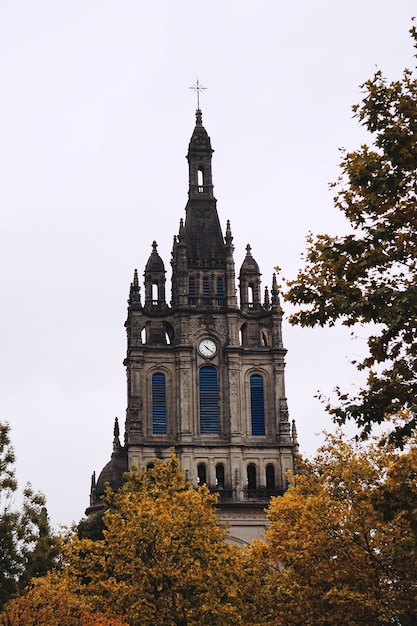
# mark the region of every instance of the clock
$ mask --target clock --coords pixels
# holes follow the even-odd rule
[[[201,340],[198,346],[198,350],[200,354],[204,357],[209,358],[214,357],[217,351],[217,347],[215,343],[212,339],[207,338],[202,340]]]

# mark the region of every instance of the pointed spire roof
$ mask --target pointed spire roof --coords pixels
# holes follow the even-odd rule
[[[113,442],[113,450],[117,450],[121,447],[120,438],[119,440],[120,431],[119,426],[118,419],[116,416],[115,420],[113,432],[114,437]]]
[[[138,272],[136,268],[135,268],[134,272],[134,276],[132,285],[135,289],[139,288]]]
[[[279,291],[276,274],[277,273],[273,273],[272,288],[271,292],[272,300],[272,305],[277,307],[280,303],[279,296]]]
[[[231,246],[233,241],[233,238],[231,230],[230,220],[228,218],[226,228],[226,232],[225,239],[226,245]]]
[[[133,280],[130,286],[130,289],[128,303],[130,308],[137,310],[141,308],[140,289],[138,277],[138,272],[135,268]]]
[[[196,124],[192,135],[189,143],[188,154],[188,159],[190,154],[195,152],[199,153],[203,152],[212,154],[214,151],[211,146],[211,141],[209,136],[206,130],[203,125],[202,118],[202,112],[199,108],[196,111]]]

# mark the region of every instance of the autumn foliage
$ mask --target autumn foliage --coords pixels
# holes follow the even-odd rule
[[[321,448],[314,460],[306,463],[282,498],[274,498],[267,514],[271,522],[264,541],[254,541],[249,554],[252,565],[252,576],[258,576],[258,613],[261,617],[259,624],[266,623],[276,626],[315,626],[335,624],[400,624],[404,626],[415,624],[417,612],[417,538],[416,529],[417,467],[416,440],[408,441],[407,452],[402,453],[391,446],[382,447],[375,442],[361,447],[338,436],[329,436],[326,445]]]
[[[54,573],[33,581],[26,593],[9,602],[0,616],[0,626],[53,626],[57,625],[62,626],[128,626],[119,619],[108,618],[103,615],[92,613],[85,598],[81,595],[70,591],[68,579],[64,574]]]
[[[152,470],[128,473],[126,484],[117,492],[108,491],[103,540],[80,539],[75,532],[66,538],[58,569],[31,582],[21,594],[8,602],[0,616],[0,626],[56,626],[195,626],[199,625],[290,626],[371,625],[396,624],[402,626],[414,626],[417,610],[417,437],[407,438],[403,452],[391,444],[347,442],[342,435],[330,435],[313,460],[302,462],[285,495],[272,499],[268,512],[270,524],[263,539],[255,540],[246,551],[226,544],[227,532],[219,526],[214,498],[205,487],[197,488],[185,481],[175,456],[167,463],[157,460]]]
[[[70,577],[74,584],[97,610],[104,609],[110,614],[119,616],[133,624],[160,626],[224,625],[239,623],[241,601],[239,587],[239,557],[237,549],[225,542],[226,530],[220,527],[214,507],[216,496],[211,494],[205,486],[196,488],[186,481],[179,467],[179,462],[173,455],[168,464],[156,459],[154,468],[144,471],[128,473],[126,484],[116,493],[108,490],[106,500],[108,508],[103,518],[105,526],[104,541],[95,541],[73,537],[68,545],[65,557]]]

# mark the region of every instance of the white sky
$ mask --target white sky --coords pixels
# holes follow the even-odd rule
[[[114,416],[124,423],[126,397],[124,365],[126,301],[135,266],[141,276],[155,238],[170,277],[170,251],[187,199],[188,172],[185,156],[194,124],[195,96],[188,88],[198,77],[207,89],[202,96],[203,121],[214,145],[213,174],[221,226],[231,219],[237,273],[249,242],[263,273],[263,285],[270,285],[274,266],[281,265],[285,277],[295,277],[308,231],[338,233],[346,226],[334,207],[328,183],[338,177],[339,147],[358,148],[365,136],[352,116],[351,105],[360,101],[360,84],[372,76],[377,66],[391,79],[400,78],[404,67],[414,67],[413,48],[408,32],[416,9],[415,0],[293,0],[214,0],[205,3],[192,0],[0,0],[0,377],[0,420],[10,421],[20,483],[28,481],[46,494],[53,524],[80,520],[88,503],[91,472],[99,472],[110,457]],[[314,394],[319,389],[328,394],[338,384],[349,389],[356,376],[346,357],[362,352],[364,342],[338,330],[300,330],[284,325],[284,342],[287,348],[287,393],[291,418],[296,419],[302,452],[312,455],[322,439],[314,434],[332,426]]]

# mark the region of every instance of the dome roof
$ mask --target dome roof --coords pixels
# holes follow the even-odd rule
[[[248,244],[246,248],[247,252],[244,260],[240,269],[240,276],[242,273],[249,274],[247,273],[254,274],[260,274],[259,266],[255,259],[252,257],[251,250],[251,246]]]
[[[109,462],[105,465],[100,474],[95,486],[94,496],[94,500],[97,504],[101,499],[105,492],[106,485],[109,484],[114,491],[118,490],[124,483],[124,473],[128,471],[127,453],[125,447],[121,447],[114,451]]]
[[[111,485],[112,481],[113,471],[113,464],[111,459],[105,466],[101,472],[97,481],[96,486],[96,495],[100,497],[104,494],[106,482]]]
[[[154,240],[152,245],[153,249],[151,254],[148,259],[145,269],[145,272],[154,272],[156,271],[165,272],[164,264],[161,258],[157,252],[157,244]]]

